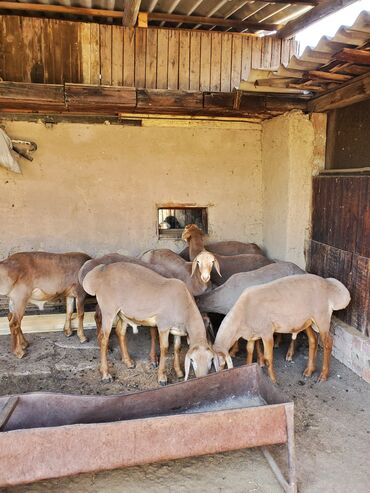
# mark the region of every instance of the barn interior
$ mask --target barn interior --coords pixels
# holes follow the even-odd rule
[[[0,201],[3,234],[0,238],[0,259],[20,251],[82,251],[94,257],[113,252],[134,256],[153,248],[169,248],[179,253],[185,245],[180,236],[186,223],[195,222],[207,233],[207,242],[234,240],[259,244],[271,259],[290,261],[309,272],[341,280],[351,292],[351,304],[333,318],[334,347],[330,381],[320,384],[302,377],[308,351],[303,337],[294,362],[284,361],[285,348],[277,350],[276,363],[280,386],[295,403],[299,486],[304,492],[327,491],[367,491],[368,467],[365,461],[369,430],[370,337],[370,172],[369,163],[370,65],[370,12],[362,12],[352,26],[342,26],[332,38],[323,37],[316,47],[306,48],[301,55],[294,36],[299,30],[349,4],[348,0],[304,0],[270,2],[194,0],[34,1],[0,2],[0,126],[12,140],[30,143],[19,159],[21,174],[0,168],[2,191]],[[88,300],[85,324],[91,341],[84,345],[63,335],[65,301],[46,304],[44,312],[29,304],[23,322],[23,331],[30,334],[32,352],[20,361],[10,354],[6,297],[0,297],[0,395],[46,390],[70,393],[109,394],[157,387],[156,372],[147,365],[148,333],[128,334],[137,368],[127,370],[118,359],[118,342],[112,337],[111,348],[115,380],[107,385],[98,381],[98,351],[92,300]],[[280,487],[256,450],[188,459],[17,487],[11,491],[91,491],[118,490],[124,481],[130,491],[171,491],[175,483],[181,491],[209,491],[210,485],[222,491],[280,492]],[[176,227],[164,223],[167,216],[176,217]],[[245,353],[236,358],[236,365],[244,364]],[[169,382],[177,381],[172,371]]]

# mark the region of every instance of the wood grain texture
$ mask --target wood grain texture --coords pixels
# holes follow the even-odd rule
[[[58,83],[84,83],[148,88],[202,91],[229,91],[239,86],[241,80],[246,79],[251,68],[275,68],[283,60],[287,61],[297,47],[292,40],[280,40],[270,37],[264,39],[246,34],[167,29],[123,27],[112,25],[2,15],[0,19],[0,76],[5,80],[21,82]]]

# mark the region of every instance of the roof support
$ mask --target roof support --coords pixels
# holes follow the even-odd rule
[[[307,27],[313,23],[326,16],[333,12],[345,7],[355,2],[357,0],[324,0],[315,7],[309,11],[305,14],[291,21],[286,25],[278,31],[277,36],[280,38],[287,38],[291,37],[299,31]]]
[[[347,83],[342,84],[340,87],[315,98],[309,101],[308,106],[309,111],[314,112],[324,112],[332,109],[344,107],[365,100],[370,99],[370,74],[368,73],[358,77]]]
[[[123,26],[128,27],[134,27],[136,23],[141,2],[141,0],[124,0]]]

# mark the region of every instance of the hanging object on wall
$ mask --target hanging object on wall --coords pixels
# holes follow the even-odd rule
[[[13,172],[17,173],[21,173],[21,169],[18,160],[18,156],[21,156],[25,158],[30,161],[34,160],[31,153],[37,149],[37,145],[33,142],[20,140],[12,140],[5,132],[1,127],[0,130],[0,166],[1,166]]]

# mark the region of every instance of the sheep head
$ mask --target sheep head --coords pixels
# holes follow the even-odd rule
[[[189,224],[187,225],[186,225],[182,234],[182,240],[187,241],[191,241],[189,240],[194,236],[200,236],[201,238],[205,237],[203,232],[197,225],[193,224]]]
[[[193,366],[194,372],[196,377],[202,377],[207,375],[210,370],[213,362],[216,371],[219,371],[219,367],[218,360],[216,353],[212,350],[210,346],[202,345],[195,345],[190,347],[185,357],[185,380],[187,380],[189,376],[191,366]]]
[[[201,251],[194,259],[192,263],[192,269],[191,276],[193,276],[195,272],[197,267],[199,268],[201,280],[205,283],[208,283],[210,280],[212,268],[214,267],[218,274],[221,276],[219,263],[215,256],[211,253],[205,250]]]

